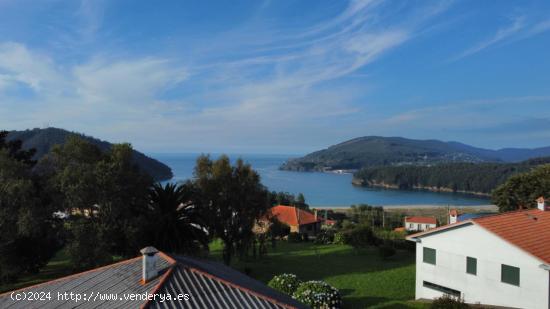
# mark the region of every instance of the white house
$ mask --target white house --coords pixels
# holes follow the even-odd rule
[[[416,241],[416,299],[432,299],[448,294],[463,298],[468,303],[477,303],[488,305],[518,308],[541,309],[550,309],[550,210],[541,197],[537,209],[522,210],[482,217],[459,222],[408,236],[407,240]]]
[[[436,218],[432,217],[427,217],[413,216],[411,217],[405,217],[405,220],[404,225],[406,230],[409,231],[424,231],[438,227],[437,226],[437,222]]]

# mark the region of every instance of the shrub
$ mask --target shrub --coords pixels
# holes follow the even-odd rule
[[[444,296],[438,298],[433,301],[430,307],[432,309],[455,309],[470,308],[470,306],[465,303],[464,303],[463,299],[462,299],[448,295],[444,295]]]
[[[299,233],[295,232],[290,232],[288,236],[288,241],[291,242],[300,242],[302,241],[302,237]]]
[[[382,244],[384,245],[379,246],[378,249],[380,255],[382,259],[386,259],[395,255],[396,254],[396,250],[391,246],[387,244]]]
[[[330,244],[334,241],[334,237],[335,235],[334,230],[330,229],[324,229],[326,230],[322,230],[317,236],[315,240],[315,243],[318,244]]]
[[[309,240],[309,235],[305,233],[304,234],[300,234],[301,236],[301,238],[303,242],[308,242]]]
[[[347,239],[347,243],[355,248],[364,248],[368,246],[378,245],[378,240],[375,236],[371,228],[364,226],[360,226],[351,230],[349,235],[349,239]]]
[[[292,274],[281,274],[273,277],[269,282],[268,286],[285,294],[292,296],[298,287],[301,282],[296,275]]]
[[[306,281],[308,282],[301,283],[293,294],[293,298],[313,308],[340,308],[342,303],[340,294],[338,290],[325,282],[321,281]]]
[[[333,244],[345,244],[347,243],[346,238],[347,234],[346,233],[341,231],[334,234]]]

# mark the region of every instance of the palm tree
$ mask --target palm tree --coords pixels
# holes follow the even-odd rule
[[[161,250],[168,252],[184,254],[193,254],[208,248],[208,234],[204,222],[199,213],[195,203],[197,194],[191,183],[179,184],[166,183],[166,185],[156,184],[150,189],[150,201],[148,213],[153,224],[150,229],[149,237],[151,238],[152,244]]]

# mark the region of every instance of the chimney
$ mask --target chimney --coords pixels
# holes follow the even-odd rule
[[[147,283],[153,279],[158,276],[158,270],[156,266],[157,258],[157,253],[159,252],[155,247],[149,246],[144,248],[140,251],[142,254],[142,281],[144,284]]]
[[[542,211],[546,211],[547,210],[545,200],[543,196],[542,196],[537,199],[537,208]]]
[[[315,221],[318,221],[318,210],[316,209],[314,209],[314,215]]]
[[[453,224],[457,222],[458,220],[458,211],[455,209],[453,209],[449,211],[449,220],[448,224]]]

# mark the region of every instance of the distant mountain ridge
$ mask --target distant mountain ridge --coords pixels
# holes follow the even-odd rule
[[[76,135],[97,146],[103,151],[107,151],[112,147],[111,143],[78,133],[68,131],[63,129],[55,128],[50,128],[40,129],[36,128],[31,130],[19,131],[9,131],[8,140],[22,140],[24,149],[36,148],[35,159],[39,159],[46,155],[55,144],[64,144],[67,138],[71,135]],[[167,180],[173,177],[172,170],[166,165],[134,149],[133,154],[133,161],[139,166],[141,170],[153,177],[157,181]]]
[[[447,142],[436,140],[419,140],[396,137],[367,136],[352,139],[309,154],[303,157],[289,160],[280,167],[284,170],[307,171],[356,170],[367,167],[382,166],[416,165],[425,166],[443,163],[466,162],[474,163],[491,162],[518,162],[539,157],[550,156],[550,147],[545,147],[532,149],[510,148],[495,150],[480,148],[457,142]]]

